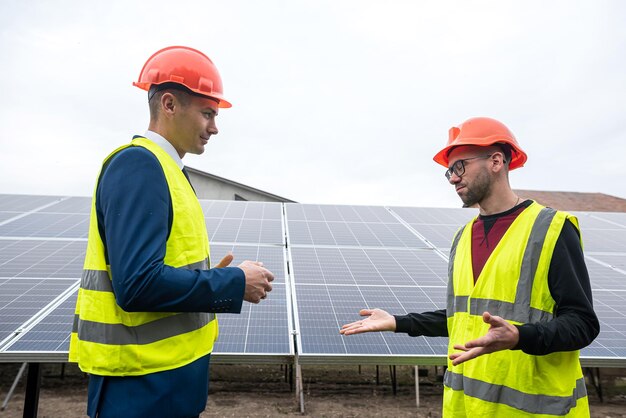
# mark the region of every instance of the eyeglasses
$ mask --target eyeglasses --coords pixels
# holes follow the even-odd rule
[[[445,176],[449,181],[453,173],[459,177],[465,174],[465,162],[476,159],[486,159],[490,158],[493,154],[488,155],[480,156],[463,159],[455,161],[451,167],[445,172]]]

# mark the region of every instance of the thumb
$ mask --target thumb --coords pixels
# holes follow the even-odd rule
[[[233,261],[234,257],[232,254],[233,253],[228,253],[227,255],[223,257],[221,261],[214,267],[216,268],[220,268],[227,267]]]
[[[370,309],[361,309],[359,312],[360,315],[363,316],[371,316],[374,312],[374,310]]]

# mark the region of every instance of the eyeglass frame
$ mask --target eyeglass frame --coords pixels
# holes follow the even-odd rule
[[[455,161],[445,172],[445,178],[449,181],[453,173],[459,177],[463,176],[465,173],[465,162],[468,161],[478,159],[487,159],[499,152],[494,152],[494,153],[487,155],[472,157]],[[460,162],[460,168],[456,167]]]

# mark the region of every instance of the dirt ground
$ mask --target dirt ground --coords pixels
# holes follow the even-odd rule
[[[441,417],[441,369],[427,368],[420,372],[420,407],[416,406],[413,366],[396,366],[397,392],[394,396],[389,366],[380,366],[378,383],[376,366],[303,366],[305,413],[301,414],[297,400],[290,383],[289,369],[279,365],[212,365],[210,394],[206,410],[200,417],[265,417],[288,416],[339,417]],[[57,364],[44,365],[39,407],[39,417],[83,417],[85,412],[87,377],[74,366],[67,366],[61,378],[61,366]],[[626,418],[626,369],[600,369],[604,402],[600,402],[594,387],[588,384],[591,407],[591,416],[595,418]],[[0,418],[22,417],[23,411],[25,380],[24,375],[5,411],[0,411]],[[0,402],[4,400],[19,368],[19,364],[0,364]]]

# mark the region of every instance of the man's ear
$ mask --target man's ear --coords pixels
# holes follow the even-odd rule
[[[162,113],[170,116],[174,114],[177,108],[178,104],[176,98],[173,94],[169,92],[165,92],[161,97],[160,101]]]

